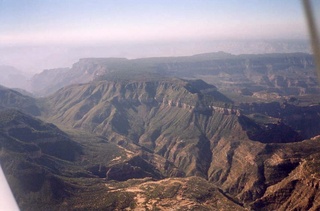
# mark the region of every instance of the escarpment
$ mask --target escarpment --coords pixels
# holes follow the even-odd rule
[[[211,136],[225,133],[233,127],[240,112],[232,108],[231,101],[225,97],[226,101],[215,100],[216,98],[221,99],[222,94],[218,92],[214,86],[206,85],[205,89],[193,86],[191,82],[178,79],[169,80],[164,79],[138,82],[122,81],[117,82],[109,81],[99,81],[95,83],[76,85],[62,89],[47,99],[48,105],[52,106],[49,113],[51,120],[77,128],[82,128],[100,135],[108,136],[113,133],[127,137],[134,143],[146,148],[153,152],[161,155],[183,170],[188,175],[201,175],[205,177],[211,159],[210,142]]]
[[[143,168],[152,164],[152,159],[148,156],[143,158],[135,157],[139,162],[133,163],[129,161],[112,166],[104,165],[102,173],[102,178],[125,180],[131,178],[153,177],[158,179],[164,177],[178,175],[203,177],[236,199],[248,204],[255,202],[254,206],[265,206],[259,201],[267,192],[268,188],[286,179],[291,172],[295,171],[303,157],[308,156],[303,154],[295,155],[297,146],[304,147],[306,151],[312,150],[300,143],[304,139],[290,126],[279,120],[279,116],[261,118],[257,123],[254,119],[257,117],[250,113],[247,107],[235,107],[231,100],[219,93],[215,87],[207,84],[178,79],[169,79],[163,78],[158,80],[146,79],[138,81],[132,80],[103,80],[88,84],[73,85],[62,89],[45,100],[50,106],[47,114],[51,121],[61,123],[70,127],[79,128],[107,137],[112,141],[117,143],[124,136],[126,141],[162,158],[171,163],[170,169],[165,169],[159,165],[146,172]],[[96,172],[100,165],[91,168],[91,172]],[[170,174],[164,172],[177,168]],[[294,142],[298,145],[288,145]],[[285,147],[287,153],[282,152]]]
[[[21,189],[23,193],[16,195],[22,208],[32,210],[44,210],[53,209],[62,210],[87,209],[110,210],[171,208],[173,204],[183,210],[201,209],[250,210],[319,210],[319,205],[320,113],[319,100],[312,94],[319,89],[313,72],[314,65],[310,54],[234,55],[219,53],[188,57],[133,59],[82,59],[70,69],[59,69],[54,73],[48,70],[34,77],[35,88],[42,94],[54,93],[44,98],[34,99],[0,86],[0,154],[1,164],[14,188],[14,193]],[[215,86],[198,79],[212,82]]]
[[[283,177],[273,184],[270,185],[266,190],[263,196],[251,204],[252,209],[267,210],[273,209],[282,210],[317,210],[320,208],[319,197],[320,178],[319,175],[319,157],[318,148],[317,146],[315,152],[310,156],[300,159],[299,158],[294,161],[294,165],[291,169],[293,170],[287,172],[285,177]],[[288,160],[285,159],[279,160],[280,156],[276,159],[278,163],[288,163]],[[310,141],[312,143],[303,143],[310,146],[310,144],[317,145],[317,143]],[[280,169],[286,169],[285,167]]]
[[[193,55],[195,56],[183,57],[149,58],[138,59],[112,58],[87,58],[81,59],[70,68],[46,70],[32,78],[30,83],[33,91],[41,96],[51,94],[63,87],[73,84],[86,83],[99,79],[114,78],[132,78],[137,79],[144,78],[146,75],[155,73],[163,77],[195,78],[202,79],[209,83],[214,84],[221,90],[229,91],[262,98],[268,98],[276,93],[276,96],[283,95],[294,95],[315,94],[319,92],[319,88],[314,70],[315,66],[312,55],[301,53],[275,54],[247,55],[234,55],[221,52],[225,56],[219,56],[220,53]]]

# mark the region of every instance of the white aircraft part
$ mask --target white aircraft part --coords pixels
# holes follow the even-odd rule
[[[5,176],[1,167],[0,165],[0,210],[3,211],[19,211],[19,209],[14,197],[8,184]]]

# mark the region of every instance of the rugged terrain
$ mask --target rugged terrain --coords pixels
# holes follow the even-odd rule
[[[3,109],[8,109],[13,108],[18,109],[24,112],[35,116],[39,116],[40,114],[40,109],[37,104],[34,98],[24,95],[17,91],[1,86],[0,87],[0,100],[1,98],[0,105],[0,110]]]
[[[47,70],[34,76],[31,81],[32,91],[39,95],[47,95],[52,93],[65,86],[72,84],[89,82],[95,79],[107,76],[107,78],[113,77],[116,72],[117,78],[121,73],[127,76],[130,73],[134,78],[137,73],[156,73],[162,76],[196,79],[202,79],[211,84],[213,84],[223,91],[230,92],[262,99],[276,99],[286,95],[294,95],[315,94],[320,92],[314,70],[314,63],[312,55],[303,53],[277,54],[245,55],[234,55],[222,52],[215,53],[201,54],[192,56],[180,57],[146,58],[129,60],[124,58],[91,58],[81,59],[69,69],[59,69]]]
[[[0,158],[2,167],[16,199],[21,209],[26,210],[49,208],[57,203],[64,197],[69,195],[67,189],[72,188],[67,182],[60,178],[65,174],[65,169],[73,165],[72,163],[80,157],[82,153],[82,147],[77,143],[70,139],[67,135],[52,124],[45,123],[21,112],[13,109],[0,111],[0,123],[1,127],[0,132]]]
[[[156,209],[169,210],[174,206],[176,210],[316,210],[320,208],[318,193],[319,187],[320,114],[319,99],[306,97],[318,88],[311,71],[313,67],[313,61],[308,54],[296,54],[253,56],[235,56],[221,53],[189,57],[130,60],[120,59],[84,59],[69,69],[59,70],[54,78],[59,78],[61,85],[50,83],[47,88],[67,85],[45,98],[35,99],[1,86],[1,152],[0,157],[2,167],[7,176],[19,205],[24,210],[44,209],[107,210],[122,209],[151,210]],[[247,94],[227,95],[221,93],[220,88],[228,93],[241,87],[244,79],[234,86],[223,85],[215,86],[200,80],[182,79],[170,76],[182,73],[189,78],[219,71],[217,81],[223,71],[233,77],[238,74],[239,78],[246,74],[246,80],[258,87],[270,89],[266,93],[277,93],[282,99],[267,98],[262,102],[254,102],[258,97],[254,93],[262,93],[249,86]],[[292,85],[280,86],[278,82],[271,80],[266,84],[260,80],[266,72],[286,75],[286,81]],[[300,82],[292,83],[292,79],[304,81],[307,85],[306,92],[292,92],[292,88],[301,90]],[[300,74],[298,70],[311,74]],[[239,96],[247,97],[239,101]]]

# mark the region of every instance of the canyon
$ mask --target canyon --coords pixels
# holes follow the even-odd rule
[[[319,180],[320,121],[319,90],[311,54],[301,54],[233,55],[219,52],[188,57],[148,58],[131,60],[118,58],[82,59],[69,69],[47,70],[35,76],[31,81],[38,98],[24,95],[17,90],[1,87],[0,152],[1,165],[21,209],[85,210],[89,209],[104,210],[139,210],[156,209],[169,210],[175,203],[177,210],[317,210],[320,206],[318,198]]]

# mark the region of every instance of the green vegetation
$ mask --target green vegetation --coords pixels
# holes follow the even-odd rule
[[[173,207],[179,210],[242,210],[242,203],[250,204],[264,198],[270,192],[281,195],[289,203],[296,200],[288,199],[282,190],[289,195],[298,190],[310,190],[318,185],[313,182],[318,174],[320,141],[312,137],[320,133],[319,100],[306,95],[294,97],[294,93],[310,93],[318,89],[310,76],[306,84],[290,75],[306,76],[312,67],[308,55],[291,54],[286,57],[275,55],[255,55],[237,56],[221,53],[198,55],[191,57],[139,59],[135,60],[117,59],[82,59],[69,70],[61,70],[55,77],[59,83],[49,84],[55,89],[71,81],[94,81],[65,87],[48,97],[36,100],[5,89],[1,89],[1,109],[9,109],[0,112],[0,160],[20,206],[27,210],[91,210],[109,210],[140,209],[159,210]],[[218,83],[216,87],[201,80],[187,80],[170,76],[190,78],[200,76],[209,81],[215,79]],[[238,94],[225,96],[216,88],[223,87],[226,93],[232,91]],[[41,111],[41,120],[29,115],[35,111]],[[311,191],[305,191],[306,198],[313,202]],[[286,184],[301,184],[295,189]],[[312,185],[307,187],[303,182],[310,180]],[[281,205],[272,202],[275,209]],[[289,76],[285,74],[285,69],[289,71]],[[298,73],[300,69],[304,70],[303,74]]]

